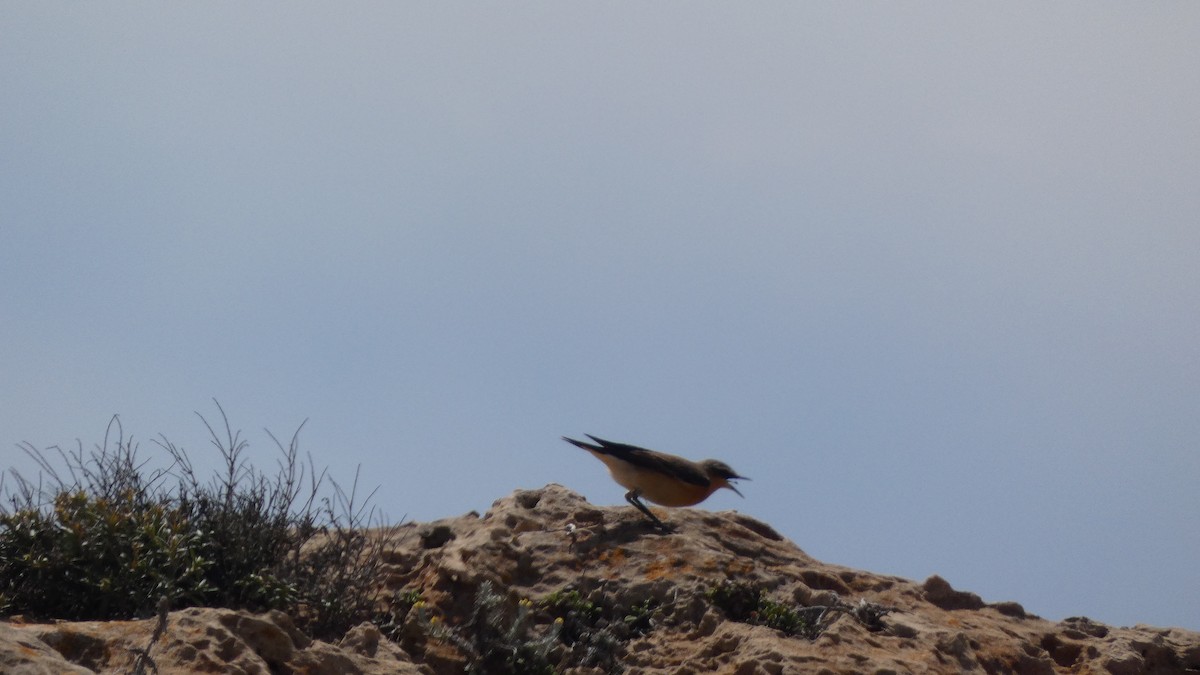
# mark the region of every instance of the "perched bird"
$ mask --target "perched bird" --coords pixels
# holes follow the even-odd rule
[[[666,527],[641,501],[642,497],[656,504],[671,507],[691,506],[701,502],[718,489],[728,488],[743,496],[729,480],[749,479],[739,475],[723,462],[711,459],[695,462],[673,455],[621,443],[616,443],[588,435],[595,445],[563,436],[563,440],[588,451],[607,465],[614,480],[629,490],[624,497],[662,529]]]

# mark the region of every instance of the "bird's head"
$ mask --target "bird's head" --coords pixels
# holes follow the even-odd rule
[[[726,463],[716,460],[706,460],[700,464],[713,485],[713,490],[724,487],[733,491],[744,498],[744,495],[729,481],[734,480],[749,480],[751,479],[739,475]]]

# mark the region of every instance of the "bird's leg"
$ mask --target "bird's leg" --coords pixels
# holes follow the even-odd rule
[[[668,529],[666,525],[650,511],[640,499],[638,490],[634,489],[626,493],[625,497],[627,501],[637,508],[660,528],[664,530]]]

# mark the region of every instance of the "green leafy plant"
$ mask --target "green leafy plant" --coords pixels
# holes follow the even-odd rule
[[[631,636],[640,636],[649,633],[654,627],[653,615],[657,604],[653,599],[648,599],[629,607],[622,619],[626,628]]]
[[[545,596],[537,604],[543,614],[554,618],[561,626],[558,639],[571,650],[567,660],[571,665],[599,667],[610,673],[620,671],[618,656],[622,648],[622,639],[612,631],[609,618],[614,612],[613,608],[588,599],[576,589],[562,589]]]
[[[596,591],[586,596],[577,589],[563,588],[544,597],[538,603],[541,614],[562,621],[560,640],[571,649],[565,661],[571,666],[596,667],[612,674],[624,670],[619,660],[625,645],[630,639],[647,634],[654,628],[653,615],[659,603],[650,597],[631,605],[624,606],[601,591]]]
[[[707,597],[731,619],[739,622],[760,625],[779,630],[788,635],[801,635],[812,638],[819,634],[816,622],[812,620],[808,613],[791,608],[770,598],[763,589],[753,584],[727,581],[707,591]]]
[[[559,635],[566,644],[573,644],[595,628],[598,621],[602,618],[603,608],[588,600],[575,589],[564,589],[550,594],[539,601],[536,605],[544,612],[562,621],[562,628]]]
[[[744,623],[769,627],[790,635],[814,639],[818,637],[842,614],[847,614],[873,632],[884,629],[882,618],[893,609],[863,600],[854,605],[848,604],[835,597],[831,605],[816,605],[804,607],[795,607],[772,600],[764,589],[754,584],[728,580],[706,591],[706,597],[732,620]]]
[[[458,626],[449,625],[438,617],[431,617],[426,614],[426,606],[419,601],[415,607],[431,636],[454,645],[467,659],[466,672],[473,673],[528,675],[552,675],[557,672],[551,659],[551,654],[559,642],[558,638],[564,622],[557,619],[539,635],[534,629],[534,605],[528,598],[513,603],[495,591],[490,581],[484,581],[477,589],[473,610],[465,623]]]
[[[411,612],[418,604],[425,607],[425,602],[420,590],[402,588],[394,592],[386,604],[376,615],[372,621],[389,640],[399,642],[403,639],[406,622]]]

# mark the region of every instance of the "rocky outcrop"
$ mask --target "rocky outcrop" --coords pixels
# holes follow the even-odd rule
[[[309,639],[281,611],[260,614],[213,608],[191,608],[170,612],[163,633],[147,653],[159,673],[459,673],[472,665],[486,673],[485,646],[469,630],[490,625],[494,639],[514,641],[501,649],[526,649],[566,672],[783,674],[788,673],[1110,673],[1114,675],[1200,672],[1200,634],[1179,629],[1105,626],[1081,617],[1055,623],[1028,614],[1017,602],[988,603],[936,576],[921,583],[815,561],[768,525],[737,513],[683,509],[659,511],[675,529],[662,533],[629,507],[595,507],[563,487],[552,485],[499,499],[487,513],[403,526],[385,556],[384,597],[389,600],[375,623],[363,623],[332,643]],[[133,673],[158,621],[27,623],[18,618],[0,623],[0,673]],[[765,601],[745,612],[719,599],[718,588],[756,589]],[[780,617],[800,620],[801,631],[781,629]]]
[[[164,635],[149,651],[151,661],[161,675],[183,675],[189,673],[301,673],[337,675],[348,673],[419,673],[423,672],[401,648],[383,639],[377,627],[368,623],[352,629],[337,645],[309,639],[296,630],[288,616],[279,611],[259,614],[212,608],[191,608],[170,613]],[[0,673],[24,675],[70,673],[135,673],[138,651],[147,645],[156,620],[120,622],[87,622],[44,624],[0,623]],[[153,672],[150,662],[145,663],[144,672]]]

